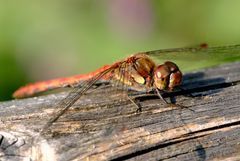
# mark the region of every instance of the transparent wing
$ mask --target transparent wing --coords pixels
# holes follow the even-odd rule
[[[59,107],[60,107],[60,109],[54,113],[52,118],[45,124],[41,131],[41,133],[43,133],[47,131],[50,126],[62,116],[77,100],[83,95],[99,80],[104,76],[114,70],[114,68],[111,68],[111,67],[105,70],[106,71],[101,72],[89,80],[85,81],[77,86],[63,99],[56,105]]]
[[[123,62],[119,62],[117,66],[113,66],[101,72],[89,80],[85,81],[84,82],[77,85],[65,98],[60,101],[57,105],[60,109],[55,112],[54,112],[53,116],[44,126],[41,131],[41,134],[45,133],[55,121],[57,121],[77,100],[81,98],[81,96],[85,94],[93,85],[104,77],[107,76],[110,82],[114,84],[116,88],[112,88],[115,89],[120,89],[127,92],[129,88],[129,84],[128,86],[129,81],[131,81],[131,77],[133,70],[132,68],[133,64],[129,64],[125,61],[121,61]]]
[[[200,68],[223,63],[228,62],[235,61],[239,61],[240,59],[240,45],[231,45],[229,46],[209,47],[201,47],[177,48],[169,49],[157,50],[145,52],[148,55],[157,59],[161,61],[161,63],[162,63],[166,61],[172,61],[176,63],[179,67],[185,71],[187,71]]]

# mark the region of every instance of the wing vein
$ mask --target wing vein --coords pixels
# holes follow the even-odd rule
[[[58,103],[58,106],[62,107],[64,108],[62,108],[56,112],[55,116],[54,116],[45,124],[40,133],[43,133],[56,121],[79,99],[93,84],[103,76],[113,70],[114,68],[111,67],[98,74],[94,77],[88,81],[86,81],[81,84],[80,84],[74,89],[62,100]],[[82,88],[79,88],[80,87]]]

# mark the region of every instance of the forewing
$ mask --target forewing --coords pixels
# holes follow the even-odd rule
[[[235,61],[239,61],[240,59],[240,45],[230,45],[230,46],[208,47],[198,47],[190,48],[192,47],[184,48],[179,48],[167,49],[151,51],[146,52],[146,54],[150,56],[155,58],[156,62],[161,63],[165,62],[166,61],[172,61],[176,63],[179,67],[185,71],[187,71],[200,68],[218,64],[228,62]]]

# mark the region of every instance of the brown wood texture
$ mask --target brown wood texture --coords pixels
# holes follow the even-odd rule
[[[0,103],[0,160],[57,160],[61,161],[72,160],[240,160],[240,63],[234,63],[185,74],[182,87],[185,91],[179,90],[172,92],[163,94],[167,101],[178,105],[169,104],[165,105],[156,95],[141,96],[136,99],[142,108],[142,112],[136,112],[136,107],[125,97],[123,92],[107,86],[100,86],[100,88],[92,91],[82,97],[56,122],[43,135],[39,135],[39,132],[44,125],[55,113],[58,108],[58,102],[65,97],[67,92],[19,100],[16,100]]]

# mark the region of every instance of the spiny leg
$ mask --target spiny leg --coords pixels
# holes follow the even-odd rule
[[[127,97],[136,108],[137,108],[136,113],[138,113],[142,111],[142,109],[140,105],[140,104],[135,101],[135,98],[131,98],[127,93]]]
[[[155,92],[156,91],[158,96],[165,104],[169,104],[162,96],[157,88],[155,88]]]
[[[191,109],[190,109],[187,107],[183,105],[172,103],[168,103],[162,96],[157,88],[155,88],[155,90],[157,93],[158,97],[162,100],[163,100],[163,102],[169,106],[173,106],[183,108],[185,108],[191,111],[195,111]]]
[[[140,104],[138,103],[140,102],[136,102],[136,98],[137,99],[142,97],[153,96],[156,94],[151,94],[147,92],[137,92],[134,94],[135,95],[131,97],[128,93],[127,96],[127,98],[132,102],[130,103],[134,103],[133,104],[137,109],[136,111],[137,113],[142,111],[142,108]],[[156,88],[157,95],[164,103],[168,105],[172,105],[172,104],[167,102],[162,96],[158,90]]]

